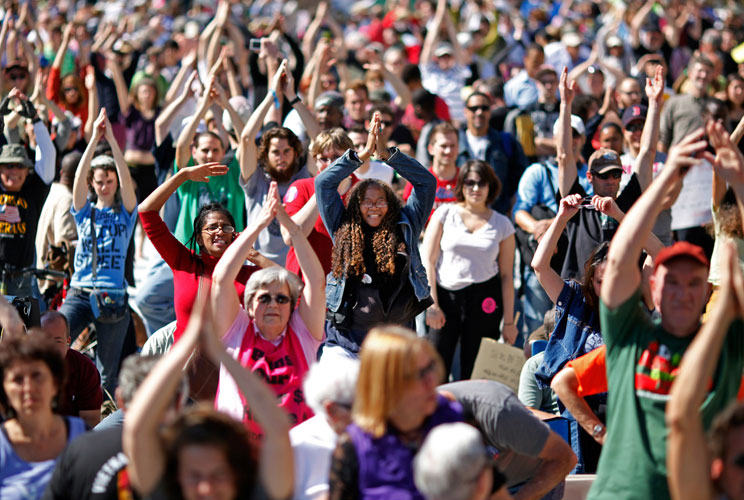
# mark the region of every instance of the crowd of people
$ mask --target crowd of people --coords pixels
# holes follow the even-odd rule
[[[345,2],[135,0],[125,1],[0,0],[0,292],[0,464],[0,499],[204,498],[345,499],[562,499],[744,499],[744,331],[744,9],[733,1],[371,0]],[[511,345],[525,358],[516,392],[507,381],[473,379],[484,338]],[[588,494],[571,485],[577,477],[591,478]]]

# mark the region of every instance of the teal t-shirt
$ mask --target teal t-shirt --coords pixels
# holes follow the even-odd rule
[[[241,232],[245,226],[245,204],[243,191],[239,184],[240,169],[238,161],[235,157],[229,165],[227,175],[210,177],[207,183],[188,180],[178,188],[179,201],[181,206],[178,217],[174,235],[185,246],[193,233],[194,221],[201,207],[211,203],[220,203],[231,213],[235,221],[236,231]],[[194,166],[193,158],[190,158],[187,166]],[[178,170],[174,163],[174,172]]]
[[[592,500],[661,500],[670,498],[666,475],[666,452],[667,430],[665,420],[665,411],[670,389],[679,367],[682,356],[694,337],[679,338],[665,331],[658,322],[652,322],[641,306],[640,290],[613,311],[600,303],[600,319],[603,337],[607,347],[608,410],[606,439],[598,466],[597,477],[593,484],[588,498]],[[736,397],[741,380],[744,324],[738,319],[729,328],[713,382],[713,388],[706,398],[701,409],[705,428],[709,427],[713,417],[722,410]]]

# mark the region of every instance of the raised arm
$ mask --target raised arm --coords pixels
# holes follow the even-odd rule
[[[700,129],[685,137],[673,148],[662,172],[646,191],[635,203],[626,215],[615,235],[610,246],[601,294],[601,300],[610,309],[617,307],[626,301],[638,288],[641,282],[641,275],[637,265],[643,247],[660,212],[672,204],[678,195],[682,185],[682,180],[688,169],[701,161],[694,156],[705,149],[708,143],[702,139],[704,130]]]
[[[564,68],[560,77],[559,88],[561,100],[558,120],[560,125],[557,129],[555,140],[556,148],[557,152],[556,157],[562,159],[559,163],[559,169],[558,176],[560,196],[564,197],[569,194],[578,174],[573,148],[572,139],[573,133],[571,125],[571,106],[575,93],[575,82],[568,79],[566,67]]]
[[[298,312],[312,336],[319,341],[324,340],[325,310],[326,299],[325,292],[325,274],[317,255],[299,226],[290,218],[279,199],[278,190],[275,190],[276,218],[289,234],[291,239],[291,243],[295,250],[298,262],[304,278],[305,284],[299,306]]]
[[[215,329],[221,337],[226,333],[239,311],[240,305],[238,296],[234,291],[234,282],[248,254],[253,250],[253,246],[260,232],[271,223],[275,216],[277,208],[277,189],[276,184],[272,182],[267,199],[258,218],[227,248],[215,267],[212,276],[211,300],[213,309],[220,312],[215,318]]]
[[[88,190],[87,177],[91,162],[95,154],[95,149],[103,133],[102,127],[105,127],[105,110],[102,109],[95,121],[92,137],[85,150],[81,158],[76,171],[73,186],[73,208],[77,211],[81,210],[86,202]]]
[[[708,318],[685,353],[680,368],[670,392],[670,399],[666,409],[666,419],[669,430],[667,450],[668,483],[674,500],[712,500],[716,497],[714,485],[710,477],[710,462],[705,431],[703,425],[700,408],[709,390],[708,384],[713,378],[729,326],[735,317],[741,317],[744,303],[744,284],[735,247],[729,242],[724,245],[722,259],[721,282],[718,289],[719,295]]]
[[[269,91],[250,117],[242,131],[240,139],[240,144],[237,155],[240,163],[241,177],[245,183],[252,177],[256,170],[257,166],[257,149],[255,141],[256,137],[262,126],[265,117],[271,107],[274,106],[274,99],[271,91]],[[279,88],[280,84],[281,71],[277,71],[272,81],[271,89],[275,92]],[[281,67],[286,67],[286,62],[283,62]]]
[[[368,140],[363,150],[357,154],[352,148],[348,150],[327,168],[318,174],[315,179],[315,186],[318,209],[322,220],[330,236],[334,239],[336,231],[341,224],[345,211],[345,207],[339,192],[339,186],[358,168],[369,158],[376,149],[376,141],[380,118],[379,113],[374,113],[370,127]]]
[[[208,84],[198,102],[196,111],[187,126],[183,128],[178,138],[176,146],[176,168],[182,168],[186,166],[191,156],[191,146],[197,129],[199,124],[205,115],[210,104],[213,98],[213,88],[215,77],[210,77]]]
[[[134,183],[131,177],[130,171],[113,133],[113,129],[106,113],[105,107],[101,111],[104,118],[105,126],[104,132],[105,138],[109,144],[115,162],[120,184],[119,188],[123,207],[128,213],[132,213],[136,207],[137,203],[136,195],[134,187]]]
[[[187,327],[181,338],[155,366],[142,383],[128,407],[122,435],[122,447],[129,460],[128,471],[132,486],[141,494],[146,495],[153,491],[160,481],[165,471],[166,453],[163,446],[159,430],[166,412],[173,400],[184,376],[183,372],[186,367],[199,339],[200,331],[204,326],[205,318],[204,314],[206,298],[202,298],[195,304]]]
[[[140,204],[138,209],[139,213],[151,211],[159,211],[171,196],[185,181],[190,180],[196,182],[203,182],[207,183],[210,181],[209,177],[226,175],[228,171],[228,167],[223,165],[218,162],[213,162],[181,169],[175,174],[171,176],[144,200]]]
[[[315,16],[308,26],[303,37],[302,44],[302,51],[306,59],[310,59],[315,50],[313,46],[316,42],[316,37],[320,29],[328,11],[328,4],[326,1],[322,1],[317,4]]]
[[[284,70],[284,77],[280,79],[281,88],[284,95],[291,104],[292,108],[296,110],[305,127],[308,138],[312,141],[315,139],[320,131],[320,125],[314,114],[310,110],[302,100],[299,100],[295,90],[295,81],[292,73],[285,65]],[[311,160],[312,169],[315,170],[315,162]],[[318,172],[310,172],[314,175]]]
[[[656,154],[656,147],[658,143],[660,127],[660,120],[661,108],[663,103],[664,87],[664,83],[661,66],[657,66],[655,75],[653,81],[647,78],[645,90],[648,98],[649,104],[646,120],[643,129],[640,148],[638,156],[633,167],[633,171],[637,176],[642,190],[647,189],[653,179],[653,164]]]
[[[112,60],[111,53],[107,53],[106,58],[107,66],[112,74],[120,110],[123,115],[127,115],[129,114],[131,102],[130,101],[128,89],[120,66],[117,62]]]
[[[653,2],[645,2],[632,19],[630,26],[630,42],[633,48],[639,47],[640,43],[640,38],[639,34],[642,27],[655,5]]]
[[[73,34],[74,27],[72,22],[69,22],[65,27],[63,34],[61,43],[58,49],[52,64],[52,68],[60,71],[69,45],[70,40]]]
[[[744,200],[744,157],[737,146],[730,138],[722,125],[711,121],[706,126],[708,139],[716,152],[715,157],[708,155],[708,159],[713,164],[715,174],[726,182],[734,191],[738,200]]]
[[[447,0],[437,0],[437,4],[434,18],[425,38],[420,55],[419,64],[423,66],[427,65],[431,60],[434,51],[439,40],[442,26],[445,21],[445,16],[448,15],[447,8]]]
[[[99,103],[95,72],[92,66],[88,66],[86,72],[84,83],[88,93],[88,102],[87,100],[88,114],[87,119],[83,126],[83,131],[86,141],[89,141],[92,135],[95,118],[98,114],[99,110]]]
[[[558,213],[543,236],[534,254],[531,264],[541,285],[552,302],[556,303],[564,285],[564,281],[558,273],[551,267],[550,263],[558,244],[560,238],[569,220],[578,213],[582,200],[581,195],[575,194],[561,199]]]
[[[156,146],[161,145],[170,132],[168,132],[173,121],[182,107],[193,94],[193,90],[191,90],[191,85],[197,77],[197,71],[193,70],[187,81],[182,93],[175,99],[170,102],[160,113],[156,119],[155,124],[155,142]]]

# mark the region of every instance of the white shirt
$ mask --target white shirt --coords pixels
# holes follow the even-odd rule
[[[475,283],[485,282],[499,273],[498,260],[500,242],[516,232],[508,218],[492,210],[490,220],[474,232],[469,231],[460,215],[461,207],[456,204],[444,204],[437,209],[430,220],[439,222],[443,225],[440,246],[441,253],[437,266],[438,284],[445,289],[455,291]]]
[[[394,170],[389,166],[379,161],[371,160],[369,168],[364,174],[357,169],[354,173],[359,180],[366,179],[371,179],[371,178],[383,181],[391,185],[394,177]]]
[[[294,500],[310,500],[329,491],[329,476],[332,454],[336,446],[338,436],[332,428],[324,415],[317,415],[289,430],[289,436],[293,448],[295,481]]]
[[[489,144],[489,140],[487,135],[482,136],[480,137],[472,135],[470,131],[466,131],[466,135],[468,143],[468,148],[472,153],[474,158],[481,160],[486,161],[486,152]]]

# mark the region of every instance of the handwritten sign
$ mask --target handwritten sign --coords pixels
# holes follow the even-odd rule
[[[701,226],[712,221],[711,205],[712,177],[713,171],[711,165],[707,160],[698,165],[691,168],[683,180],[683,186],[677,199],[671,208],[672,216],[671,230],[675,230]]]
[[[471,379],[486,379],[500,382],[511,388],[515,393],[518,392],[519,381],[522,367],[525,362],[524,353],[522,349],[514,347],[510,345],[501,343],[493,339],[483,337],[480,347],[474,366]]]

